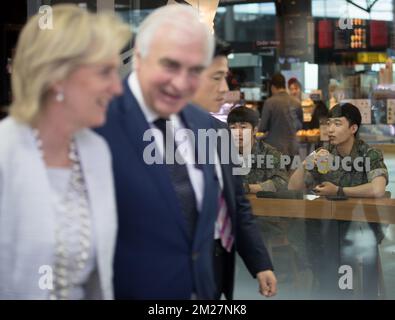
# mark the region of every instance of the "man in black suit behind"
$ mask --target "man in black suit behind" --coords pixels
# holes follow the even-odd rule
[[[217,286],[217,299],[224,293],[227,299],[232,299],[233,295],[235,260],[235,249],[239,253],[253,277],[258,279],[260,293],[268,298],[276,294],[276,278],[273,272],[272,264],[251,211],[250,203],[245,196],[241,177],[234,174],[232,161],[226,162],[232,158],[228,155],[228,159],[221,158],[221,163],[218,174],[228,213],[231,217],[232,229],[236,244],[228,252],[222,245],[217,231],[215,237],[215,274]],[[218,112],[224,101],[224,93],[229,90],[226,80],[228,69],[228,62],[227,57],[230,52],[229,44],[217,38],[213,62],[202,72],[202,80],[198,89],[195,94],[192,102],[200,106],[208,112]],[[220,136],[224,139],[228,139],[229,150],[235,150],[232,145],[231,136],[225,123],[215,119],[214,123],[215,129],[225,129],[225,135]],[[218,154],[221,155],[221,143],[218,143]],[[218,219],[215,226],[218,228]]]

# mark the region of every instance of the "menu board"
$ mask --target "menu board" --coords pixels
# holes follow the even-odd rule
[[[299,17],[293,17],[288,19],[284,20],[284,34],[286,34],[286,37],[284,37],[284,47],[286,56],[294,56],[298,57],[302,55],[305,51],[306,43],[305,45],[306,39],[306,19]]]
[[[370,22],[370,39],[369,43],[371,47],[387,47],[388,45],[388,31],[387,22],[385,21],[374,21],[374,20]]]
[[[312,17],[300,16],[288,16],[287,19],[284,19],[284,26],[283,33],[284,31],[283,50],[283,56],[299,58],[303,60],[312,62],[314,59],[314,31],[314,26]]]
[[[350,47],[353,49],[366,48],[366,35],[367,31],[366,26],[366,21],[361,19],[353,19],[353,27],[352,32],[350,36]]]
[[[334,36],[334,48],[338,50],[351,49],[363,49],[367,47],[366,37],[367,31],[367,25],[365,20],[359,19],[348,19],[347,23],[336,21],[336,26]]]
[[[320,20],[318,23],[318,47],[321,49],[329,49],[333,48],[333,21],[331,20],[326,19],[324,20]]]
[[[337,25],[335,29],[334,36],[334,49],[341,50],[345,49],[349,49],[349,40],[351,33],[352,32],[348,29],[340,29],[338,25],[338,22],[336,22]]]

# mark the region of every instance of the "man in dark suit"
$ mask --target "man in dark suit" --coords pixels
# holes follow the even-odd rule
[[[210,30],[200,22],[197,13],[191,6],[171,5],[157,9],[141,24],[136,40],[133,64],[134,72],[124,81],[124,94],[111,103],[106,125],[97,130],[108,142],[112,153],[117,203],[119,215],[119,227],[114,266],[114,279],[115,299],[214,299],[216,290],[213,268],[213,249],[214,225],[218,210],[219,185],[214,165],[204,161],[197,165],[190,161],[181,165],[176,157],[193,158],[198,144],[193,149],[193,138],[182,142],[188,146],[185,153],[179,152],[171,130],[164,130],[165,125],[176,130],[187,129],[196,137],[198,129],[212,128],[212,118],[197,107],[188,104],[199,84],[201,71],[211,62],[214,43]],[[175,157],[174,163],[157,161],[166,159],[169,155]]]
[[[252,214],[250,203],[245,196],[241,176],[233,174],[234,165],[222,157],[218,175],[228,214],[231,218],[232,232],[235,238],[235,244],[230,250],[226,250],[221,242],[218,230],[219,217],[216,222],[215,243],[215,272],[217,287],[217,299],[223,292],[228,299],[232,299],[233,295],[235,255],[236,250],[243,259],[252,276],[258,279],[260,294],[269,297],[276,294],[276,280],[271,262],[258,228]],[[214,58],[209,67],[204,70],[201,83],[192,100],[196,104],[210,112],[218,112],[224,102],[224,94],[229,90],[226,80],[228,69],[228,62],[227,57],[231,52],[229,44],[219,39],[216,39]],[[214,118],[213,129],[226,130],[220,139],[226,139],[230,150],[236,151],[233,147],[232,138],[226,124]],[[221,140],[218,147],[218,154],[221,155]]]

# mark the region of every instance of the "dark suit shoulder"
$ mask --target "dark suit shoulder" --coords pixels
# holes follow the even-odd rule
[[[222,121],[221,121],[218,119],[212,116],[214,123],[216,129],[229,129],[228,124]]]
[[[123,94],[112,99],[108,107],[108,113],[111,114],[116,114],[121,113],[127,111],[127,109],[132,107],[134,105],[138,105],[137,99],[136,98],[130,89],[130,88],[126,78],[123,83]]]
[[[119,128],[119,121],[128,113],[133,109],[133,119],[137,113],[137,115],[142,114],[141,110],[139,108],[135,108],[138,104],[136,99],[130,89],[126,79],[125,79],[123,83],[123,94],[119,96],[114,97],[110,102],[107,109],[106,117],[106,121],[101,127],[95,128],[95,131],[103,136],[108,130],[113,132],[114,128]]]
[[[211,114],[197,106],[193,104],[189,104],[180,112],[187,116],[188,119],[191,120],[196,123],[199,127],[203,129],[216,128],[215,124],[214,123],[214,119],[211,115]]]
[[[205,110],[194,104],[190,103],[183,109],[186,111],[192,114],[206,119],[211,118],[211,115]]]

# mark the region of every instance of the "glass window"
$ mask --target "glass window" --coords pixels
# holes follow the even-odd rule
[[[391,21],[393,20],[392,5],[393,5],[392,0],[379,0],[371,7],[371,11],[370,13],[361,8],[367,9],[368,8],[367,4],[370,2],[363,0],[357,1],[353,1],[356,5],[352,4],[345,0],[312,0],[312,15],[315,17],[326,17],[339,18],[345,16],[351,18],[359,18],[369,20],[382,20]]]
[[[214,24],[215,35],[231,44],[234,53],[228,56],[229,72],[227,79],[230,89],[220,114],[224,120],[233,108],[244,106],[256,110],[260,118],[259,131],[252,140],[257,157],[266,152],[276,153],[280,158],[277,168],[255,167],[251,175],[242,176],[262,236],[273,262],[278,282],[278,299],[395,299],[395,94],[395,51],[394,0],[352,0],[270,1],[221,1],[215,13]],[[168,0],[114,0],[114,10],[137,32],[143,20],[156,8],[167,4]],[[257,284],[238,255],[234,299],[262,299],[256,290]],[[351,132],[355,126],[339,113],[328,120],[329,113],[336,105],[350,103],[356,106],[361,116],[358,133]],[[42,5],[73,2],[93,11],[97,10],[97,0],[83,1],[42,0]],[[122,76],[126,76],[131,70],[133,49],[129,48],[122,54],[123,62]],[[321,160],[317,157],[309,170],[307,163],[325,148],[332,156]],[[285,83],[276,87],[275,73],[282,73]],[[351,169],[344,160],[349,157],[363,163],[365,167],[358,166],[358,162],[353,162]],[[383,186],[376,178],[383,178],[386,184],[384,194],[375,192]],[[353,142],[352,146],[344,144],[345,140]]]

